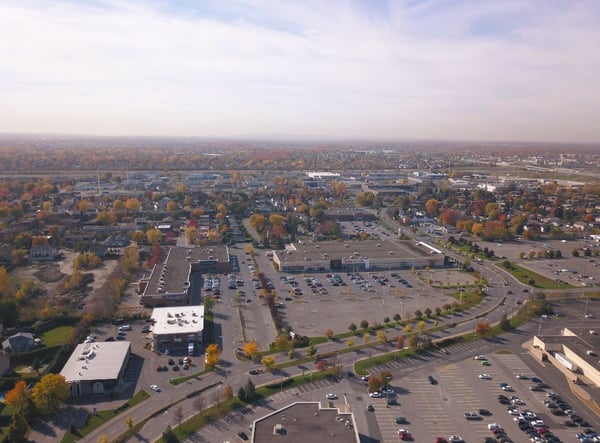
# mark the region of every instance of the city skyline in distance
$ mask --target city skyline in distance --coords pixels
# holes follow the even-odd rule
[[[567,2],[387,1],[289,2],[234,1],[230,2],[171,0],[152,4],[139,1],[8,1],[0,3],[4,25],[0,29],[5,45],[0,46],[0,77],[5,85],[0,92],[0,132],[116,136],[185,136],[227,138],[422,140],[600,142],[600,82],[595,79],[600,63],[595,51],[600,41],[600,5],[594,2]]]

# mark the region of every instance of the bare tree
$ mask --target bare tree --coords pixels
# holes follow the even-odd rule
[[[220,389],[215,389],[211,395],[211,399],[213,403],[214,402],[217,407],[217,409],[219,412],[221,411],[220,406],[221,408],[222,394]]]
[[[173,412],[175,421],[177,422],[179,427],[181,427],[181,422],[183,421],[184,415],[183,407],[180,405],[176,407]]]
[[[193,407],[202,415],[204,409],[205,403],[204,398],[200,396],[198,396],[193,402]]]

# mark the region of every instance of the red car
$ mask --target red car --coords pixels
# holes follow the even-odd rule
[[[399,429],[398,432],[399,439],[403,441],[412,441],[413,439],[412,434],[408,431],[404,429]]]
[[[448,443],[447,439],[443,437],[436,437],[435,442],[436,443]]]

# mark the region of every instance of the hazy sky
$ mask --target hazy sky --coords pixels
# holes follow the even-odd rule
[[[566,0],[408,0],[404,1],[266,0],[139,0],[57,1],[0,0],[0,132],[30,132],[111,135],[182,135],[215,136],[266,135],[562,141],[600,141],[600,1]]]

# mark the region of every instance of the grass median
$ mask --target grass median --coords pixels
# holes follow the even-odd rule
[[[150,396],[146,391],[142,390],[136,393],[130,400],[118,408],[109,410],[98,411],[94,414],[90,414],[87,419],[86,424],[81,428],[72,428],[66,432],[61,440],[61,443],[74,443],[90,433],[98,427],[134,406],[149,398]]]

